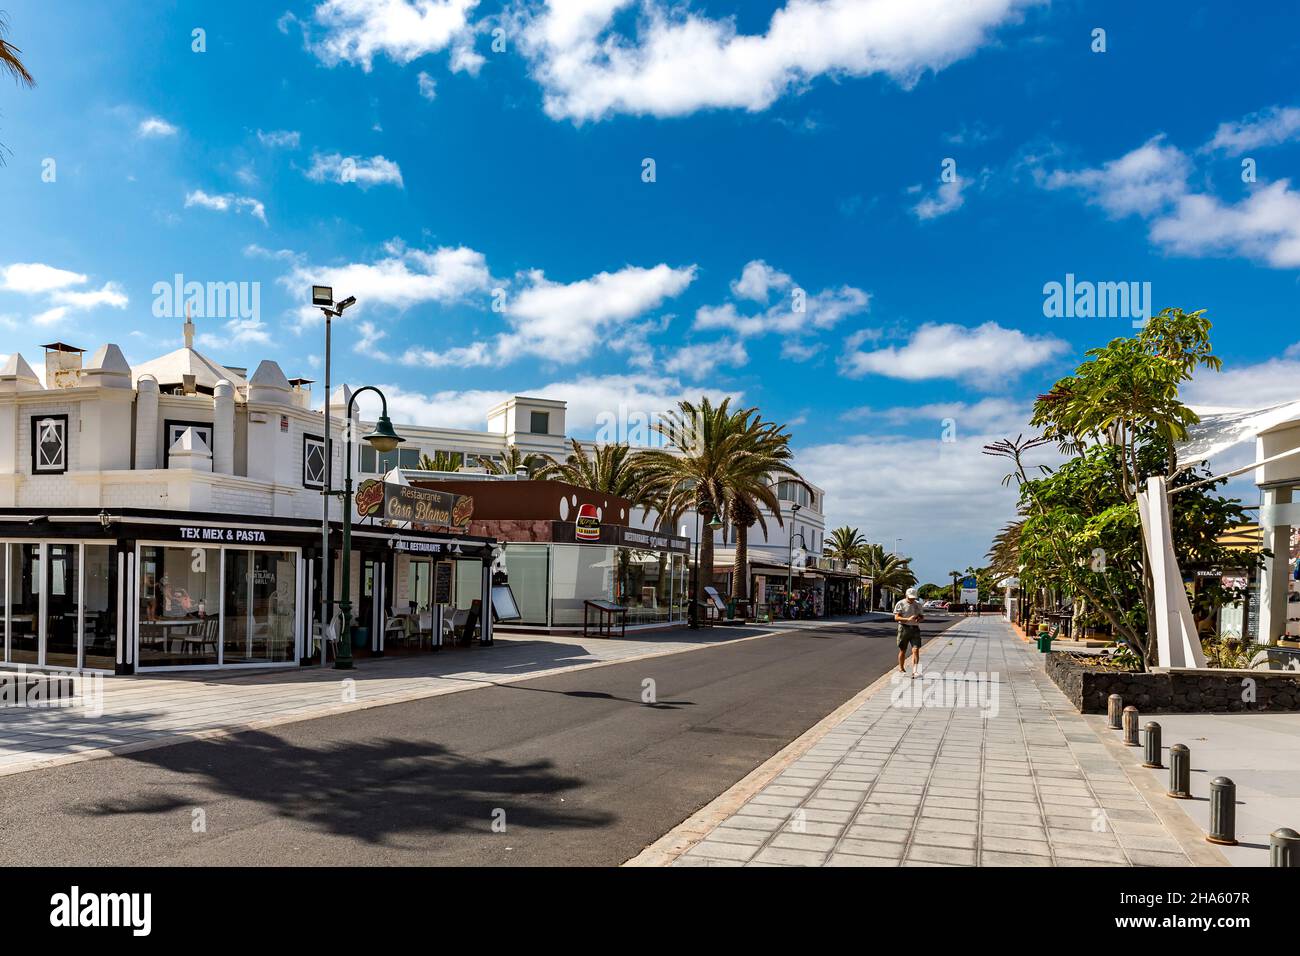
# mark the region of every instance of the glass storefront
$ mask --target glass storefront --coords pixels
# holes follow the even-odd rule
[[[278,664],[296,661],[298,551],[144,545],[140,546],[139,668]]]
[[[116,588],[116,555],[114,545],[60,541],[0,543],[0,657],[5,663],[75,669],[79,667],[112,670],[116,662],[117,597]]]
[[[598,600],[618,603],[628,608],[628,626],[678,623],[686,620],[688,575],[685,555],[668,552],[602,545],[508,543],[506,550],[508,580],[522,619],[510,623],[518,626],[570,628],[582,626],[585,602]]]

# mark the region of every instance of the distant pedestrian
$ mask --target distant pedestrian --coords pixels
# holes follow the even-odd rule
[[[894,618],[898,625],[898,665],[900,673],[906,673],[905,663],[908,646],[912,648],[913,679],[920,676],[919,662],[921,645],[920,623],[924,620],[922,606],[918,600],[918,591],[914,588],[909,588],[904,599],[897,602],[894,608]]]

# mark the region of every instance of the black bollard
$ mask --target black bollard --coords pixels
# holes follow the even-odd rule
[[[1288,828],[1279,828],[1270,835],[1270,867],[1300,867],[1300,835],[1295,830]]]
[[[1236,795],[1235,784],[1231,779],[1221,776],[1213,779],[1210,784],[1210,831],[1206,838],[1209,842],[1222,845],[1237,845],[1235,834],[1235,817]]]
[[[1190,799],[1190,752],[1188,746],[1181,744],[1175,744],[1170,749],[1170,783],[1167,796],[1179,799]]]
[[[1157,769],[1162,767],[1161,727],[1159,723],[1152,721],[1145,725],[1145,759],[1142,767]]]
[[[1121,730],[1121,715],[1123,707],[1121,695],[1116,694],[1111,694],[1108,698],[1108,709],[1107,713],[1109,729],[1117,730]]]
[[[1139,712],[1135,706],[1130,705],[1124,708],[1122,713],[1123,741],[1124,746],[1136,747],[1140,746],[1138,736],[1138,728]]]

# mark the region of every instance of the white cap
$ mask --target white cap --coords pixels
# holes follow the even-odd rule
[[[916,599],[918,595],[918,592],[916,588],[908,588],[906,592],[906,597],[910,599]]]

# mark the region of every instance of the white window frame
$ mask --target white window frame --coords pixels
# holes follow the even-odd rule
[[[53,475],[66,473],[69,468],[70,437],[69,416],[61,414],[31,416],[32,460],[32,475]],[[60,460],[57,465],[41,464],[41,433],[46,425],[57,425],[61,427],[62,437]]]

